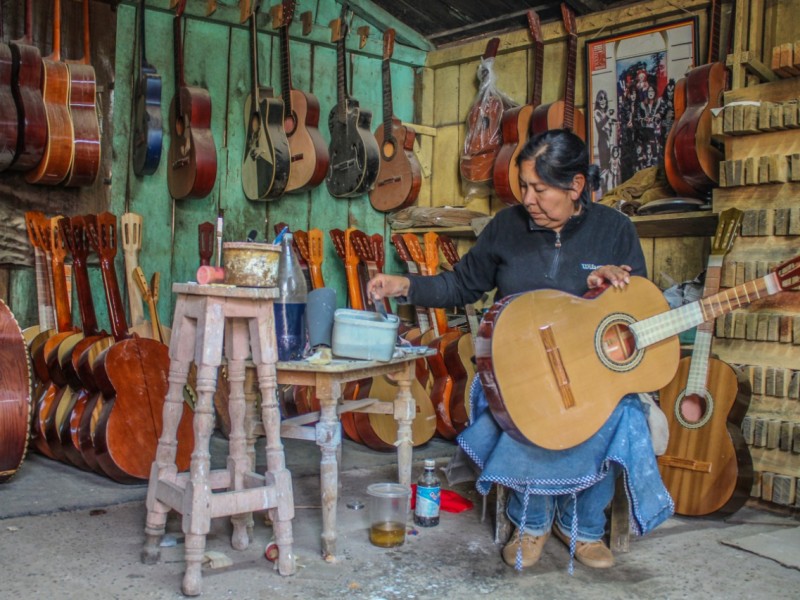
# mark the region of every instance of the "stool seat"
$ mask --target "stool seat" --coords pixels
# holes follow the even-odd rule
[[[281,576],[295,573],[292,531],[294,512],[291,476],[287,469],[280,434],[280,415],[275,397],[277,352],[272,301],[279,295],[275,288],[241,288],[208,285],[173,284],[177,298],[169,353],[170,359],[169,387],[163,411],[163,427],[150,476],[146,501],[147,513],[142,561],[151,564],[158,561],[169,509],[181,513],[185,544],[186,567],[181,592],[190,597],[202,592],[202,563],[211,518],[230,516],[233,527],[231,547],[241,550],[249,545],[253,511],[269,510],[279,554],[277,564]],[[210,470],[209,442],[214,426],[213,398],[217,383],[217,372],[223,358],[223,350],[227,364],[229,388],[228,408],[230,420],[229,453],[226,469]],[[246,423],[245,396],[245,364],[249,359],[255,365],[261,397],[261,418],[266,438],[267,474],[255,473],[253,438],[244,433],[253,426]],[[196,402],[193,419],[195,443],[189,473],[179,473],[176,464],[176,432],[184,406],[183,391],[192,361],[197,365]]]

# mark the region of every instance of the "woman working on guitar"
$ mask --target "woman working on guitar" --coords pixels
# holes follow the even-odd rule
[[[367,287],[371,298],[404,297],[416,305],[442,307],[473,303],[485,292],[497,288],[496,298],[547,287],[578,295],[604,284],[624,289],[632,275],[646,275],[645,261],[634,226],[624,214],[590,201],[590,189],[598,188],[598,166],[589,164],[586,146],[576,135],[564,130],[551,130],[531,138],[518,156],[523,201],[497,213],[453,271],[421,279],[383,274],[373,278]],[[673,513],[673,503],[660,479],[646,417],[651,406],[643,404],[637,395],[625,396],[599,431],[583,443],[564,450],[551,450],[515,440],[501,429],[488,409],[479,378],[475,378],[472,394],[473,419],[470,426],[459,436],[458,442],[482,470],[476,486],[481,493],[487,494],[493,482],[511,488],[507,512],[517,529],[501,553],[505,562],[519,569],[536,564],[551,533],[567,544],[578,561],[592,568],[610,568],[615,560],[603,540],[606,521],[604,510],[614,495],[616,475],[624,468],[633,512],[632,522],[639,533],[650,531]],[[536,401],[536,381],[530,381],[531,403]]]

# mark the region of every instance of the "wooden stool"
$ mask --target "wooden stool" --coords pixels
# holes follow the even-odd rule
[[[240,551],[249,545],[248,525],[252,525],[252,512],[268,509],[279,551],[278,570],[282,576],[295,573],[292,531],[294,512],[291,476],[286,467],[280,435],[280,416],[275,397],[277,355],[274,326],[273,299],[279,294],[275,288],[235,288],[190,284],[173,284],[177,298],[170,348],[169,389],[163,412],[163,428],[150,477],[147,495],[146,539],[142,552],[142,561],[150,565],[160,558],[159,544],[164,533],[168,510],[174,509],[183,515],[186,569],[182,586],[183,594],[190,596],[201,594],[202,568],[206,539],[212,518],[230,516],[233,527],[231,546]],[[252,448],[246,448],[244,379],[246,359],[251,356],[256,368],[262,398],[261,415],[266,437],[267,474],[263,476],[254,472]],[[230,388],[229,408],[231,427],[227,468],[210,471],[209,441],[214,425],[212,398],[216,388],[218,368],[222,361],[223,341]],[[177,428],[183,408],[183,392],[192,360],[197,364],[197,401],[193,420],[195,444],[189,473],[179,474],[175,465]],[[215,495],[214,490],[226,490]]]

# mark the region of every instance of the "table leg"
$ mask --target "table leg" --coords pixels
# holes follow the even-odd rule
[[[321,452],[320,475],[322,518],[322,555],[325,560],[331,562],[335,562],[336,544],[336,515],[338,499],[338,468],[337,453],[341,446],[341,427],[336,410],[341,393],[341,386],[331,378],[318,374],[316,380],[316,390],[320,403],[320,419],[316,426],[316,442]]]
[[[397,376],[398,390],[394,403],[394,417],[398,424],[397,447],[398,479],[399,483],[406,486],[411,486],[412,448],[413,447],[411,425],[416,412],[416,404],[411,391],[414,363],[409,362]]]

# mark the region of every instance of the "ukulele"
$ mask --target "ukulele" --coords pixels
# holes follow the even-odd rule
[[[47,137],[41,160],[36,167],[26,173],[25,178],[28,183],[54,185],[61,183],[69,172],[74,154],[74,133],[69,107],[69,95],[70,84],[69,69],[65,63],[61,62],[60,49],[61,0],[53,0],[54,13],[53,24],[53,51],[49,57],[42,59],[41,66],[42,77],[41,86],[41,94],[44,102],[46,119]]]
[[[42,94],[42,59],[38,48],[32,45],[32,0],[26,0],[25,19],[25,33],[21,39],[10,42],[9,47],[11,51],[13,63],[11,88],[17,112],[18,123],[17,144],[10,169],[26,171],[38,166],[43,156],[48,136],[46,111]]]
[[[83,0],[83,39],[84,55],[80,61],[65,61],[68,67],[70,80],[69,87],[69,106],[71,119],[73,124],[74,152],[72,163],[64,183],[65,186],[88,186],[94,183],[99,172],[101,156],[100,130],[96,102],[96,73],[91,64],[90,35],[89,0]]]
[[[7,481],[16,473],[23,461],[27,452],[31,404],[30,387],[30,374],[28,365],[26,344],[21,330],[12,312],[4,302],[0,299],[0,363],[3,367],[0,377],[0,385],[3,391],[3,400],[0,404],[0,483]]]
[[[392,56],[396,32],[390,27],[384,32],[383,43],[382,75],[383,85],[383,123],[375,130],[375,136],[380,152],[379,174],[375,186],[368,196],[374,209],[383,212],[388,212],[408,207],[416,201],[421,185],[421,167],[413,151],[416,133],[412,128],[402,125],[400,120],[393,115],[390,61]]]
[[[280,27],[281,61],[281,90],[285,111],[283,127],[288,140],[291,165],[285,192],[302,192],[318,186],[325,177],[329,166],[328,150],[319,130],[320,105],[318,99],[311,93],[292,88],[289,29],[292,22],[296,4],[295,0],[283,0],[283,19]]]
[[[577,29],[574,11],[566,4],[562,2],[561,7],[563,23],[567,32],[567,53],[565,90],[563,99],[552,103],[539,106],[534,110],[530,123],[532,136],[553,129],[570,129],[585,142],[585,115],[574,106],[577,58]]]
[[[184,75],[184,60],[181,21],[187,0],[178,0],[175,16],[173,20],[175,67],[175,93],[170,106],[169,120],[170,124],[170,143],[168,155],[167,181],[170,194],[174,199],[205,198],[215,185],[217,169],[217,159],[216,150],[210,128],[211,112],[211,99],[208,91],[200,87],[186,85]]]
[[[134,91],[133,156],[133,171],[138,176],[151,175],[156,172],[160,161],[163,142],[161,106],[162,80],[156,69],[146,59],[145,29],[145,0],[141,0],[138,10],[139,40],[139,71]]]
[[[498,196],[506,205],[513,205],[522,201],[522,194],[519,182],[519,168],[517,164],[517,158],[528,139],[533,112],[541,104],[543,71],[544,46],[539,17],[532,9],[527,14],[529,29],[534,41],[533,45],[535,64],[531,101],[527,104],[504,111],[501,123],[503,145],[499,148],[493,171],[493,185]]]
[[[659,468],[665,485],[674,501],[676,514],[698,516],[714,513],[731,514],[738,510],[749,496],[753,478],[752,459],[741,432],[741,423],[750,403],[751,389],[749,381],[740,370],[711,356],[711,350],[714,322],[709,320],[698,326],[691,356],[681,359],[675,378],[659,392],[659,402],[669,423],[669,442],[665,453],[658,457]],[[732,244],[743,216],[740,210],[733,208],[721,212],[706,271],[703,298],[715,294],[719,289],[723,259]]]
[[[599,430],[624,395],[663,388],[675,376],[679,361],[679,333],[772,294],[800,287],[800,260],[799,256],[780,265],[768,275],[671,310],[658,287],[643,277],[633,277],[625,289],[610,288],[591,299],[577,297],[557,290],[537,290],[510,296],[495,303],[483,319],[476,348],[478,369],[494,417],[505,431],[518,440],[528,440],[547,449],[565,449],[583,442]],[[532,381],[536,387],[535,403],[530,400]]]
[[[372,117],[371,111],[359,107],[358,101],[350,97],[346,90],[346,50],[345,43],[349,28],[346,21],[347,4],[343,2],[337,42],[337,103],[329,114],[330,143],[329,148],[330,163],[326,179],[326,185],[330,194],[338,198],[356,197],[371,190],[376,180],[380,166],[380,152],[377,142],[370,129]]]
[[[322,269],[322,265],[324,256],[323,239],[323,233],[321,229],[313,228],[308,231],[308,259],[309,271],[313,289],[324,287]]]
[[[246,197],[251,200],[265,200],[279,197],[285,190],[290,171],[290,151],[287,137],[283,127],[284,121],[284,104],[282,98],[274,97],[272,88],[261,86],[259,82],[258,63],[258,34],[256,22],[256,4],[254,1],[250,19],[252,84],[251,93],[245,100],[244,115],[247,126],[245,150],[242,166],[242,185]]]
[[[469,111],[466,122],[467,130],[464,147],[464,151],[459,164],[461,177],[467,182],[480,183],[489,183],[492,179],[492,173],[496,155],[502,143],[500,126],[504,107],[503,102],[499,95],[492,93],[485,93],[478,96]],[[488,41],[483,57],[482,67],[479,73],[479,78],[483,81],[487,76],[488,67],[483,66],[483,63],[495,57],[499,47],[500,39],[495,37]]]
[[[691,186],[699,195],[706,196],[719,180],[719,164],[722,158],[722,152],[712,143],[711,136],[712,110],[723,105],[723,93],[728,89],[728,70],[724,63],[719,61],[719,28],[721,4],[718,0],[713,0],[711,8],[711,20],[709,28],[709,59],[707,64],[691,69],[685,77],[685,108],[680,119],[675,121],[674,126],[673,151],[677,173],[667,171],[668,180],[671,185],[678,175],[685,185]]]
[[[12,90],[12,84],[14,63],[11,48],[5,43],[0,40],[0,173],[8,168],[15,158],[19,136],[19,126],[18,111]],[[0,4],[0,38],[3,38],[3,25],[2,4]]]

